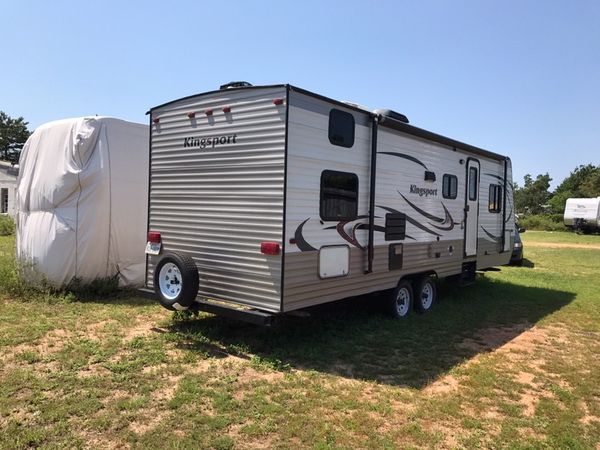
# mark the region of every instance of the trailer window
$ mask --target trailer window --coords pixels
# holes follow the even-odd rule
[[[502,188],[500,185],[492,184],[489,188],[489,203],[488,208],[489,212],[496,213],[500,213],[502,206]]]
[[[456,176],[448,174],[444,174],[443,177],[442,194],[444,198],[451,199],[456,199],[457,193],[458,180]]]
[[[355,135],[355,123],[354,116],[350,113],[336,109],[331,109],[329,116],[329,140],[331,144],[349,148],[353,146]]]
[[[477,200],[477,195],[478,173],[478,169],[472,166],[469,170],[469,187],[468,192],[469,200],[472,201]]]
[[[320,202],[320,216],[322,220],[332,221],[347,220],[353,220],[357,217],[358,195],[358,178],[356,174],[326,170],[321,173]]]

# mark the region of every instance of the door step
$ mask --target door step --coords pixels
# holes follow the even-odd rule
[[[462,271],[459,277],[458,282],[459,286],[466,286],[471,285],[475,282],[476,278],[476,262],[469,262],[467,263],[463,263],[462,267]]]

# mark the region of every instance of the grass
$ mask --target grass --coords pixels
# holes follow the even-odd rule
[[[565,232],[557,231],[552,232],[536,231],[532,231],[528,230],[526,233],[522,233],[521,236],[522,240],[526,243],[529,241],[536,242],[561,243],[589,244],[600,245],[600,235],[584,234],[578,234],[573,232],[563,231]]]
[[[104,292],[63,294],[17,289],[14,284],[13,238],[0,238],[0,448],[268,448],[550,448],[595,449],[600,441],[600,279],[600,250],[581,248],[547,248],[526,244],[540,242],[600,244],[600,236],[529,232],[523,235],[527,265],[521,268],[507,267],[480,277],[475,285],[461,289],[445,283],[440,284],[441,299],[432,312],[397,322],[380,314],[376,297],[359,298],[313,309],[309,318],[289,317],[278,329],[265,329],[208,315],[195,318],[173,314],[128,292],[104,298]]]

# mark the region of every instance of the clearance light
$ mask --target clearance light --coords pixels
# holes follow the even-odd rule
[[[161,233],[159,232],[149,231],[148,234],[148,242],[155,243],[161,243]]]
[[[212,109],[209,109],[205,110],[206,117],[207,116],[211,116],[213,115],[213,111]]]
[[[273,104],[278,105],[282,105],[283,103],[283,99],[278,98],[280,99],[275,99],[273,100]]]
[[[261,245],[261,253],[268,255],[278,255],[280,252],[280,247],[279,243],[273,242],[262,242]]]
[[[223,112],[224,113],[230,113],[231,111],[231,107],[229,106],[225,106],[225,108],[224,106],[222,110]]]
[[[158,118],[154,118],[153,121],[154,124],[158,124],[160,121],[160,119]]]
[[[187,115],[187,117],[191,119],[194,118],[195,118],[196,114],[195,112],[188,112]]]

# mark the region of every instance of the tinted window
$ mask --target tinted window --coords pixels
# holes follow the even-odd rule
[[[331,109],[329,117],[329,140],[332,144],[349,148],[353,146],[355,134],[355,123],[354,116],[350,113],[336,109]]]
[[[469,200],[473,201],[478,199],[477,198],[477,192],[478,176],[478,172],[477,168],[473,167],[472,166],[469,170]]]
[[[490,185],[489,190],[489,203],[488,208],[489,212],[498,213],[501,211],[502,205],[502,187],[499,185]]]
[[[442,193],[444,198],[453,199],[457,198],[457,189],[458,181],[456,176],[447,174],[443,174],[443,178]]]
[[[357,217],[358,194],[358,178],[356,174],[326,170],[322,172],[321,177],[320,208],[320,215],[322,220],[353,220]]]

